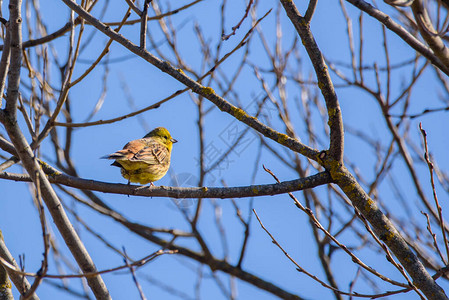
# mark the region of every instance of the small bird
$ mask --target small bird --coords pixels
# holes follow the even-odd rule
[[[150,186],[153,186],[153,182],[162,178],[168,171],[170,164],[171,152],[173,144],[177,142],[170,134],[166,128],[158,127],[150,132],[141,139],[131,141],[125,145],[123,149],[100,158],[111,159],[116,160],[110,165],[120,167],[122,176],[128,180],[128,184],[131,182],[143,184],[151,183]]]

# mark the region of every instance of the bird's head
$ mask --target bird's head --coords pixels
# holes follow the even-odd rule
[[[171,136],[169,132],[166,128],[162,127],[158,127],[149,132],[146,136],[145,134],[144,138],[150,138],[150,137],[158,140],[165,145],[166,145],[169,150],[173,149],[172,148],[172,144],[177,142],[177,140],[171,137]]]

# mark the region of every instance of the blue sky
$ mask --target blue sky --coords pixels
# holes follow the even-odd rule
[[[118,169],[98,157],[120,150],[129,140],[140,138],[154,127],[165,126],[179,142],[174,145],[171,170],[155,185],[174,185],[177,175],[185,186],[196,186],[184,178],[198,178],[199,139],[197,126],[198,112],[189,94],[184,93],[155,109],[117,123],[74,129],[72,158],[81,178],[110,182],[126,183]],[[128,50],[113,42],[108,55],[107,92],[102,106],[91,121],[114,118],[152,104],[183,88],[181,84],[138,57],[131,57]],[[236,200],[245,219],[255,209],[268,229],[300,265],[324,280],[307,216],[296,208],[286,194],[278,196]],[[20,255],[26,255],[26,270],[34,272],[39,269],[43,249],[38,214],[34,208],[27,184],[2,180],[0,186],[4,194],[0,202],[0,211],[4,211],[0,224],[7,245],[17,260]],[[333,295],[317,283],[298,271],[274,245],[253,216],[251,220],[251,234],[243,269],[306,299],[328,299]],[[211,277],[210,269],[181,256],[169,255],[159,258],[138,270],[139,280],[148,299],[178,299],[182,298],[144,280],[149,277],[169,285],[195,299],[198,273],[204,274],[198,294],[204,299],[226,299]],[[268,151],[259,152],[259,136],[250,131],[245,138],[247,143],[229,155],[228,161],[205,179],[207,186],[238,186],[273,182],[271,176],[262,170],[262,163],[283,180],[293,180],[299,175],[284,165]],[[204,1],[172,17],[173,27],[178,29],[178,49],[186,63],[198,73],[202,73],[203,60],[194,30],[196,24],[202,28],[205,40],[213,51],[220,38],[220,2]],[[190,230],[173,199],[134,197],[97,193],[106,203],[133,221],[155,227]],[[225,253],[214,216],[219,212],[228,238],[229,262],[235,264],[239,257],[244,229],[239,222],[230,199],[216,200],[206,199],[199,225],[200,230],[215,256],[222,257]],[[392,138],[381,116],[379,107],[369,95],[358,88],[337,88],[345,125],[365,132],[369,137],[381,139],[385,148]],[[345,25],[338,2],[327,1],[319,3],[311,25],[316,40],[326,58],[331,62],[350,62]],[[64,196],[64,205],[74,210],[93,228],[117,248],[125,247],[127,254],[137,260],[159,249],[111,220]],[[441,169],[447,169],[449,162],[447,151],[449,144],[446,131],[449,118],[447,113],[439,112],[409,121],[411,139],[421,148],[418,126],[420,121],[428,132],[429,146]],[[205,100],[203,109],[211,111],[204,117],[205,141],[212,164],[217,153],[226,152],[229,146],[229,133],[236,125],[241,130],[244,126]],[[105,65],[100,65],[84,80],[69,92],[74,123],[84,122],[94,108],[102,92]],[[447,99],[432,69],[428,68],[415,87],[410,103],[410,112],[419,113],[425,109],[447,106]],[[376,159],[372,149],[358,138],[348,132],[345,142],[345,155],[369,181],[373,179]],[[254,113],[253,103],[264,95],[251,67],[246,66],[235,85],[239,98],[231,94],[226,99]],[[99,270],[123,264],[123,259],[89,233],[71,217]],[[366,15],[364,20],[365,64],[371,66],[375,62],[380,66],[385,66],[381,26]],[[114,299],[138,299],[138,293],[128,272],[114,272],[103,277]],[[69,11],[62,2],[53,0],[39,3],[48,34],[60,28],[68,21]],[[379,187],[385,205],[406,225],[406,220],[415,220],[425,227],[425,218],[419,214],[422,205],[417,204],[412,216],[403,210],[387,179]],[[84,39],[94,33],[92,42],[82,51],[74,73],[74,79],[81,75],[103,48],[106,37],[87,25]],[[332,258],[332,266],[341,289],[346,292],[358,269],[342,251],[337,251]],[[296,108],[303,90],[287,79],[288,105],[292,112],[292,123],[303,142],[308,143],[302,114]],[[383,257],[371,249],[362,249],[356,254],[376,270],[396,280],[404,281],[399,273]],[[272,44],[276,33],[275,23],[278,4],[275,0],[258,4],[257,16],[261,17],[269,8],[274,9],[261,24],[260,29]],[[399,161],[391,171],[404,198],[414,203],[418,201],[404,164]],[[259,35],[255,33],[251,40],[250,62],[260,68],[268,83],[273,84],[273,79],[262,67],[270,68]],[[404,42],[392,34],[388,34],[392,62],[403,61],[413,58],[415,54]],[[238,299],[276,299],[272,295],[237,280]],[[297,48],[302,60],[290,57],[292,70],[304,71],[303,76],[315,80],[310,63],[303,48]],[[243,3],[228,3],[226,14],[226,32],[239,21],[244,10]],[[392,73],[392,97],[410,79],[411,67],[405,67]],[[41,299],[77,299],[44,283],[37,291]],[[110,2],[103,21],[116,21],[122,19],[126,2]],[[280,14],[283,34],[282,45],[287,50],[296,34],[281,8]],[[248,18],[235,35],[223,44],[222,56],[233,48],[251,27]],[[277,130],[286,132],[269,101],[263,111],[266,121]],[[61,62],[66,58],[69,33],[54,42],[48,52],[56,51]],[[326,125],[314,109],[312,119],[320,138],[319,151],[329,145],[323,132]],[[221,66],[222,71],[231,74],[238,68],[243,53],[241,49]],[[431,194],[426,166],[418,161],[417,166],[428,198]],[[352,216],[352,210],[333,198],[335,211],[348,221]],[[354,233],[346,233],[338,238],[351,247],[358,247],[362,243]],[[44,142],[40,150],[44,159],[54,163],[54,151],[49,142]],[[140,26],[128,26],[121,32],[137,44]],[[47,213],[50,226],[57,240],[60,252],[70,256]],[[155,41],[163,41],[163,36],[154,21],[148,24]],[[60,75],[53,65],[48,76],[56,89]],[[329,202],[327,187],[315,189],[323,204]],[[160,5],[164,11],[178,7],[188,2],[171,1]],[[197,200],[184,199],[182,205],[191,215]],[[158,49],[170,58],[174,57],[166,43],[161,42]],[[198,244],[179,238],[178,243],[199,251]],[[360,280],[354,290],[358,292],[373,292]],[[217,271],[216,275],[227,288],[230,284],[228,276]],[[419,299],[410,293],[391,297],[395,299]],[[374,75],[367,72],[366,79],[369,86],[375,87]],[[359,13],[347,4],[355,25]],[[266,142],[287,157],[283,148],[271,141]],[[445,204],[448,199],[439,185],[440,202]],[[70,286],[81,291],[79,282],[71,279]],[[394,288],[379,282],[380,289],[385,291]],[[342,83],[333,72],[331,76],[337,86]],[[50,264],[50,273],[57,273],[53,260]],[[64,141],[64,128],[59,128],[60,139]],[[28,81],[26,70],[22,68],[22,78]],[[296,196],[304,203],[303,193],[297,192]],[[23,172],[16,166],[7,171]],[[7,14],[7,3],[3,3],[3,13]],[[297,1],[298,8],[303,11],[302,2]],[[212,83],[211,87],[220,92],[219,87]],[[393,13],[385,4],[382,9]],[[30,97],[25,88],[22,95]],[[24,41],[29,38],[24,29]],[[351,70],[342,68],[350,76]],[[383,85],[387,77],[381,75]],[[149,46],[149,52],[158,53]],[[98,17],[98,9],[92,12]]]

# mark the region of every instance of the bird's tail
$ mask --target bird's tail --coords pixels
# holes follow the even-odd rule
[[[124,159],[126,156],[121,153],[115,152],[117,153],[115,153],[108,155],[106,155],[99,158],[101,159]]]

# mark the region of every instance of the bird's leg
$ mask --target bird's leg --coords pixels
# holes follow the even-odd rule
[[[150,182],[150,184],[149,188],[152,189],[150,188],[156,186],[152,183],[154,182]],[[149,198],[152,199],[152,196]]]

